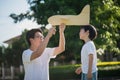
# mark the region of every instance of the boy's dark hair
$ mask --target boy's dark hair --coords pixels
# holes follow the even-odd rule
[[[26,34],[26,41],[28,42],[29,46],[31,46],[30,39],[30,38],[34,38],[36,32],[38,32],[43,33],[41,29],[33,29],[29,30]]]
[[[87,25],[83,26],[80,28],[85,30],[86,31],[84,32],[89,31],[89,36],[88,36],[90,40],[94,40],[97,36],[97,32],[94,26],[92,25]]]

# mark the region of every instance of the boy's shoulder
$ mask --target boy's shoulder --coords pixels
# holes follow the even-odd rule
[[[86,47],[94,47],[95,45],[93,41],[90,41],[86,43],[83,45]]]
[[[92,41],[88,41],[90,42],[85,43],[85,45],[94,45],[94,42]]]

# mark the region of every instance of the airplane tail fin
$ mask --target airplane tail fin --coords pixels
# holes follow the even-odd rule
[[[90,15],[90,5],[86,5],[82,10],[79,15],[83,14],[87,14]]]

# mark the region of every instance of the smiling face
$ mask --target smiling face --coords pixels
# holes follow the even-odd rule
[[[44,37],[42,33],[38,32],[36,32],[34,36],[34,38],[30,38],[31,45],[33,45],[37,47],[41,44],[44,39]]]

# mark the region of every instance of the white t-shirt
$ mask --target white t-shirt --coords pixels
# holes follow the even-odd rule
[[[86,43],[85,43],[82,48],[81,53],[81,58],[82,68],[82,72],[86,74],[88,73],[89,59],[89,54],[93,54],[93,62],[92,69],[92,73],[97,71],[97,59],[96,48],[93,42],[94,41],[90,41]]]
[[[24,80],[49,80],[49,64],[50,58],[54,58],[57,56],[53,56],[53,51],[54,53],[55,48],[46,48],[40,57],[37,58],[31,61],[30,60],[31,55],[33,51],[32,51],[29,49],[25,50],[22,55],[23,65],[24,63],[25,75]]]

